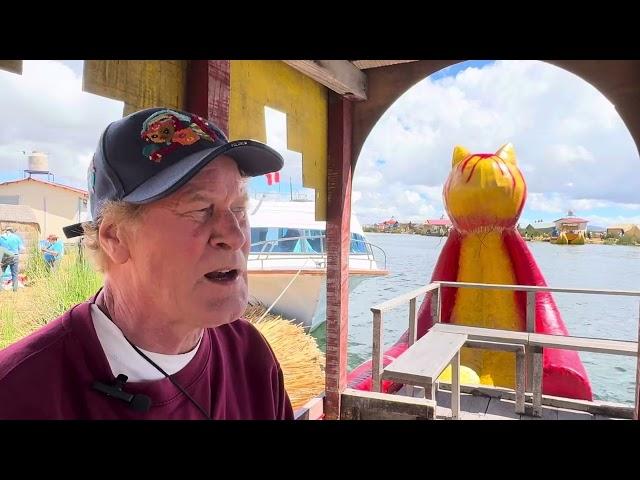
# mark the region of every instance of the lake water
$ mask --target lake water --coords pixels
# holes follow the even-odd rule
[[[368,240],[384,249],[387,255],[388,276],[370,279],[358,286],[350,295],[349,314],[349,368],[353,368],[371,356],[372,333],[372,316],[370,307],[427,284],[446,238],[414,235],[368,233]],[[609,245],[560,246],[541,242],[527,242],[549,286],[595,289],[640,290],[640,248]],[[587,337],[636,341],[638,334],[639,297],[630,297],[555,293],[555,299],[564,321],[571,335]],[[591,382],[595,399],[633,404],[635,392],[635,358],[602,354],[580,353]],[[406,306],[398,307],[384,315],[384,339],[386,348],[391,346],[408,327],[408,301]],[[324,350],[324,325],[313,333]]]

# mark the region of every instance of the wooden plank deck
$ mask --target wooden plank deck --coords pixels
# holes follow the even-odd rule
[[[538,418],[528,415],[515,413],[515,401],[507,399],[482,395],[475,395],[467,393],[461,393],[460,402],[461,407],[460,420],[620,420],[615,418],[562,408],[545,405],[542,408],[542,417]],[[451,409],[451,395],[449,391],[439,390],[436,396],[437,403],[436,412],[436,419],[441,420],[450,419],[452,414]],[[397,394],[402,395],[407,394],[404,386]],[[527,403],[527,410],[531,411],[531,405]],[[415,396],[421,395],[420,391],[416,391]]]

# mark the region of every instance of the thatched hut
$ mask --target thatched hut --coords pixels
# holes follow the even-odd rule
[[[22,237],[27,251],[21,255],[20,264],[20,271],[23,271],[26,266],[26,261],[27,253],[33,244],[37,244],[40,236],[40,226],[31,207],[24,205],[0,204],[0,232],[7,227],[13,227],[15,233]]]

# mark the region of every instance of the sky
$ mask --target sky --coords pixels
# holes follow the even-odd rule
[[[621,223],[640,223],[640,176],[636,175],[639,158],[635,144],[613,105],[593,87],[575,75],[546,63],[534,61],[469,61],[451,66],[424,79],[402,95],[385,113],[366,140],[356,166],[353,189],[353,208],[362,224],[379,222],[393,216],[400,221],[420,222],[443,215],[442,186],[449,172],[453,147],[459,144],[474,152],[493,152],[506,142],[514,143],[519,165],[527,181],[529,194],[520,222],[525,225],[536,220],[551,221],[561,217],[569,210],[599,226]],[[8,120],[0,134],[0,182],[23,177],[29,151],[38,150],[47,153],[55,181],[81,188],[86,188],[86,169],[104,126],[122,116],[123,103],[81,92],[83,61],[25,61],[22,76],[0,70],[0,109]],[[286,119],[285,114],[266,108],[267,142],[283,153],[285,160],[280,183],[269,187],[264,177],[253,179],[250,186],[254,192],[279,192],[288,196],[290,189],[311,199],[313,191],[301,187],[301,153],[286,151]]]
[[[424,79],[402,95],[387,111],[372,130],[363,147],[354,174],[353,205],[362,223],[378,222],[393,216],[400,221],[420,222],[427,218],[438,218],[445,213],[442,201],[442,186],[450,171],[451,157],[455,145],[462,145],[472,152],[494,152],[507,142],[514,144],[519,166],[528,184],[528,198],[520,222],[524,225],[537,220],[552,221],[564,216],[569,210],[599,226],[640,221],[640,177],[636,174],[639,158],[633,139],[612,104],[590,84],[563,69],[538,61],[474,61],[455,65]]]

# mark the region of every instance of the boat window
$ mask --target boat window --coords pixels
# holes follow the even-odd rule
[[[259,252],[263,250],[264,244],[255,245],[259,242],[263,242],[266,240],[267,232],[267,228],[256,227],[258,228],[251,228],[251,252]]]
[[[368,253],[367,251],[367,247],[365,238],[360,234],[356,233],[352,233],[351,238],[351,243],[350,252],[356,254],[364,254]]]
[[[277,243],[279,231],[279,228],[254,227],[251,230],[251,252],[269,252]],[[268,243],[259,243],[261,242],[270,242]]]
[[[325,231],[321,230],[310,229],[305,231],[305,234],[307,238],[307,243],[309,250],[315,253],[324,253],[324,239]]]
[[[278,236],[280,240],[276,246],[275,245],[272,251],[277,252],[289,252],[298,253],[303,251],[301,239],[296,237],[303,237],[303,232],[298,229],[284,228],[280,228]],[[295,238],[292,240],[285,240],[288,238]]]

